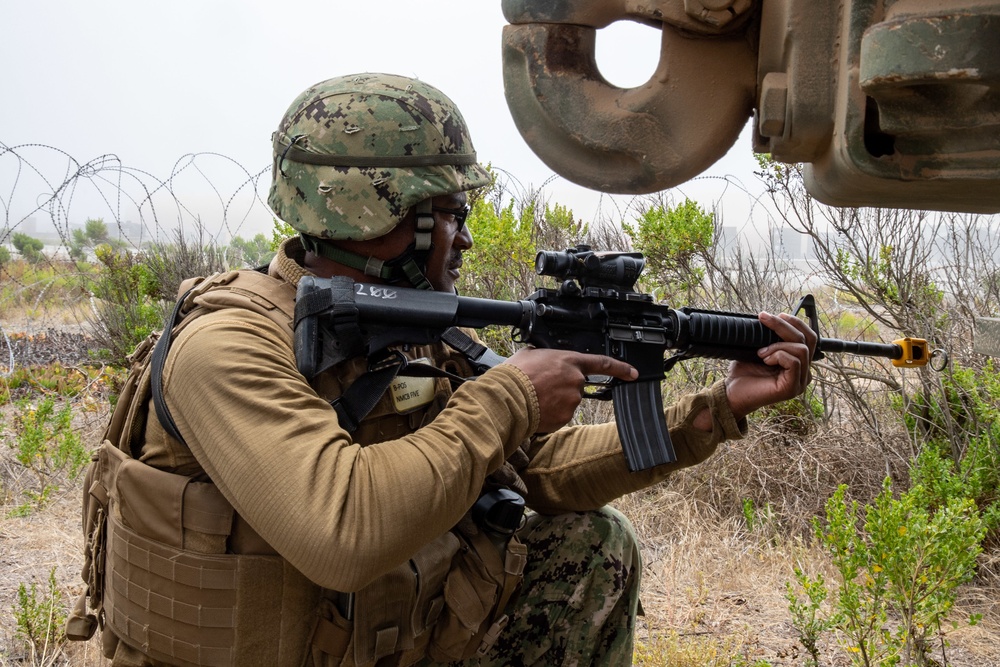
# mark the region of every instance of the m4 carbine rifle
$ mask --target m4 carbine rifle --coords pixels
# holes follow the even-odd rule
[[[583,245],[563,251],[541,251],[536,258],[536,273],[564,280],[557,289],[539,289],[524,300],[514,302],[459,296],[455,294],[354,282],[349,278],[301,278],[296,301],[296,357],[299,370],[307,379],[343,360],[364,355],[376,359],[392,345],[435,343],[452,327],[480,328],[492,325],[512,326],[512,340],[533,346],[607,355],[627,362],[638,370],[639,378],[628,383],[605,377],[592,377],[585,398],[612,399],[618,431],[629,470],[635,472],[677,460],[663,414],[661,380],[679,360],[697,357],[759,362],[758,349],[781,340],[754,315],[687,308],[676,309],[654,303],[652,296],[633,290],[646,261],[639,252],[595,252]],[[821,359],[827,351],[888,358],[897,367],[923,367],[930,359],[925,339],[905,338],[887,344],[820,338],[813,359]],[[802,297],[794,312],[804,313],[819,337],[817,312],[812,294]],[[503,359],[495,355],[481,366],[485,368]]]

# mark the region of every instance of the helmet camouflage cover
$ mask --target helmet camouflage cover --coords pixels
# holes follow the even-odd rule
[[[431,197],[474,189],[490,183],[488,172],[478,164],[466,123],[454,103],[438,89],[415,79],[385,74],[360,74],[334,78],[312,85],[291,104],[273,137],[274,160],[268,204],[277,216],[298,231],[318,238],[363,240],[380,237],[396,226],[410,207]]]

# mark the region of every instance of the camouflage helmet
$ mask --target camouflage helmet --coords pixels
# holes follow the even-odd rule
[[[410,207],[436,196],[474,189],[489,184],[489,174],[478,164],[466,123],[454,103],[438,89],[418,80],[387,74],[358,74],[329,79],[309,87],[290,105],[273,137],[274,162],[268,204],[277,216],[301,233],[320,238],[366,240],[381,236],[397,226]]]

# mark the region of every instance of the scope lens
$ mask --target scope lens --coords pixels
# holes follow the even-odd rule
[[[541,275],[563,277],[567,275],[574,261],[568,253],[555,251],[539,251],[536,256],[535,264],[536,274]]]

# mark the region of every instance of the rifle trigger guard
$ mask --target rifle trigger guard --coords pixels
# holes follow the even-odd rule
[[[664,366],[664,375],[668,374],[676,364],[687,359],[691,359],[694,355],[690,354],[690,347],[684,350],[680,350],[671,356],[664,359],[663,368]]]
[[[613,395],[612,389],[615,383],[610,376],[604,375],[590,375],[586,377],[583,395],[584,398],[600,400],[613,400]]]

